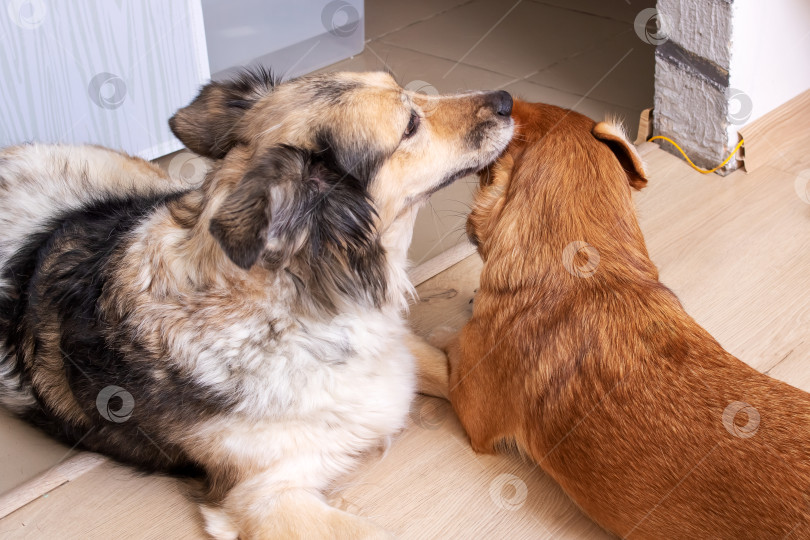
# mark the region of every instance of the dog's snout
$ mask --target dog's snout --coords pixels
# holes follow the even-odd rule
[[[511,115],[513,104],[513,97],[506,91],[502,90],[492,93],[490,96],[491,105],[495,113],[500,116],[505,116],[507,117]]]

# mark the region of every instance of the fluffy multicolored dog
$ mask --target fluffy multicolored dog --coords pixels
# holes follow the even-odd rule
[[[548,105],[515,102],[516,135],[504,154],[482,179],[467,229],[485,262],[471,320],[448,346],[451,401],[477,452],[493,452],[499,442],[514,443],[542,467],[593,520],[623,538],[666,539],[810,538],[810,395],[759,373],[727,352],[685,312],[674,294],[659,282],[657,269],[650,259],[633,208],[630,187],[640,188],[648,182],[638,153],[616,126]]]
[[[434,191],[494,160],[512,138],[511,97],[504,92],[429,97],[402,90],[386,73],[342,73],[304,77],[277,85],[266,72],[256,71],[233,81],[206,85],[195,100],[171,119],[172,131],[192,150],[215,161],[202,186],[188,189],[147,162],[98,147],[23,145],[0,152],[0,327],[2,363],[0,402],[23,418],[72,445],[99,452],[148,471],[203,472],[207,486],[203,508],[207,531],[216,538],[353,538],[386,535],[370,522],[329,507],[319,492],[354,464],[363,452],[378,445],[403,426],[416,383],[414,360],[444,355],[410,335],[402,316],[411,286],[406,277],[406,254],[417,209]]]

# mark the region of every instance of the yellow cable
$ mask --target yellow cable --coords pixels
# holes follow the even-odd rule
[[[677,143],[668,137],[662,136],[654,136],[647,141],[650,142],[658,139],[662,139],[667,141],[676,147],[690,165],[696,170],[703,174],[707,174],[712,173],[726,165],[736,153],[744,143],[744,139],[741,139],[729,156],[718,166],[709,170],[702,169],[695,165]]]

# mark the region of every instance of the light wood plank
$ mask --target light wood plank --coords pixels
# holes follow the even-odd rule
[[[420,284],[464,259],[472,254],[476,251],[474,246],[467,241],[463,241],[425,262],[411,269],[408,273],[410,280],[415,286]]]
[[[805,164],[805,168],[810,165],[810,160],[807,153],[807,145],[801,143],[808,140],[808,132],[807,127],[810,123],[810,90],[807,90],[753,122],[740,129],[739,133],[744,139],[744,165],[747,171],[752,172],[768,164],[789,169],[795,168],[797,161]]]
[[[636,146],[640,146],[646,142],[652,137],[653,129],[653,109],[649,108],[643,110],[640,114],[639,125],[636,139],[634,143]]]
[[[446,327],[459,330],[471,315],[473,297],[479,283],[479,275],[483,264],[479,256],[475,254],[468,257],[417,287],[418,297],[415,304],[411,307],[409,321],[416,332],[426,337],[435,329]]]
[[[157,476],[139,476],[127,468],[111,463],[104,463],[75,480],[39,498],[0,521],[0,537],[11,539],[40,539],[44,538],[85,539],[135,538],[160,540],[205,538],[200,518],[195,507],[186,496],[186,487],[178,480]]]
[[[751,174],[738,171],[726,177],[686,173],[675,178],[663,178],[656,172],[646,192],[637,196],[640,220],[652,258],[659,267],[662,281],[676,292],[689,313],[731,352],[761,371],[767,371],[794,349],[810,319],[810,305],[800,284],[806,281],[806,270],[810,265],[810,207],[796,196],[791,176],[768,165]],[[666,154],[664,163],[677,159]]]
[[[644,159],[648,154],[654,150],[659,149],[658,145],[652,142],[643,142],[637,145],[637,150],[639,154]]]
[[[343,490],[330,499],[337,505],[373,519],[403,539],[454,538],[602,539],[612,537],[585,517],[555,483],[536,466],[512,455],[477,455],[471,450],[467,439],[449,404],[436,398],[420,397],[414,403],[409,427],[395,442],[385,457],[364,467],[340,486]]]
[[[4,409],[0,409],[0,495],[5,493],[40,475],[75,454],[67,445],[63,445],[39,430],[25,423]]]
[[[4,517],[54,489],[83,475],[101,464],[110,461],[105,456],[88,452],[81,452],[57,464],[45,472],[0,496],[0,518]]]

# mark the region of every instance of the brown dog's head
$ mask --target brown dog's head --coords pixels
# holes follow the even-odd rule
[[[435,191],[468,173],[478,171],[497,157],[507,145],[513,133],[512,98],[507,92],[482,92],[444,96],[428,96],[402,89],[387,72],[319,74],[278,83],[264,70],[246,73],[236,80],[207,84],[191,104],[177,112],[169,122],[174,134],[191,150],[216,160],[204,186],[207,198],[203,218],[224,253],[240,268],[249,269],[258,263],[269,269],[285,269],[323,281],[335,280],[335,268],[345,275],[366,275],[358,290],[381,288],[380,259],[389,256],[405,259],[416,210]],[[331,289],[353,288],[345,283],[329,283]]]
[[[513,223],[506,224],[505,230],[516,230],[539,213],[538,219],[549,227],[569,224],[575,230],[595,216],[582,214],[597,211],[607,216],[629,200],[629,186],[640,190],[647,182],[643,164],[634,146],[628,142],[620,127],[608,122],[597,123],[581,114],[550,105],[515,100],[512,114],[515,121],[515,136],[499,159],[480,173],[480,188],[467,222],[467,235],[477,245],[480,253],[486,259],[489,241],[502,216],[505,205],[514,205],[514,211],[510,213]]]

